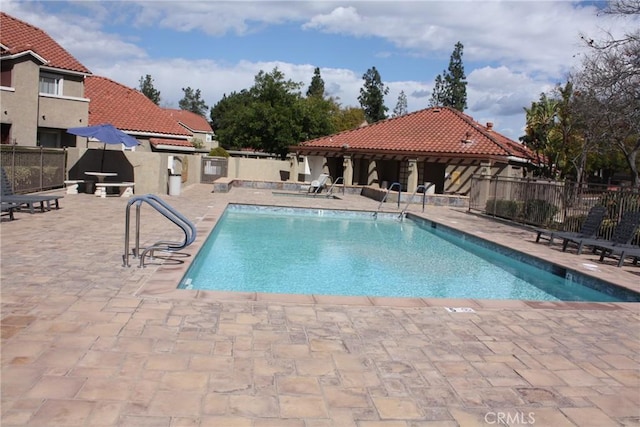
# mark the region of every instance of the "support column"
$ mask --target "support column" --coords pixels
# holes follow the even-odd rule
[[[412,193],[417,188],[418,184],[418,161],[415,157],[414,159],[408,159],[408,165],[407,188],[407,192]]]
[[[348,186],[353,185],[353,164],[352,159],[350,155],[345,155],[343,158],[343,170],[344,184],[345,186],[350,185]]]
[[[370,159],[368,165],[367,180],[366,185],[370,186],[374,184],[378,184],[378,186],[381,186],[381,183],[379,177],[377,165],[376,160]]]
[[[296,154],[295,153],[291,153],[287,156],[289,157],[290,167],[290,172],[289,181],[298,182],[298,174],[299,176],[298,167],[298,158]]]

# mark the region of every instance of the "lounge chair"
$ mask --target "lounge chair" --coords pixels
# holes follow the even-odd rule
[[[553,242],[554,238],[571,239],[592,238],[596,238],[597,234],[606,214],[606,208],[603,206],[595,206],[590,209],[584,222],[578,232],[560,231],[556,231],[545,229],[536,229],[537,235],[535,242],[538,243],[543,235],[548,235],[548,243],[550,246]]]
[[[329,178],[329,175],[325,174],[321,174],[318,178],[317,180],[313,180],[309,188],[309,192],[314,193],[320,193],[325,186]]]
[[[584,246],[592,246],[595,252],[598,247],[604,247],[612,245],[619,246],[625,246],[630,244],[634,237],[636,231],[640,225],[640,211],[628,211],[623,213],[621,218],[614,230],[611,239],[609,240],[593,238],[565,238],[563,242],[563,251],[566,251],[569,243],[576,243],[578,246],[577,254],[581,255]]]
[[[640,259],[640,246],[634,245],[619,245],[611,244],[609,245],[600,245],[596,248],[601,250],[600,257],[600,262],[603,262],[605,257],[613,257],[619,254],[619,258],[617,266],[621,267],[624,263],[625,258],[633,258],[633,264],[637,266]]]
[[[51,203],[53,202],[56,209],[59,209],[59,199],[64,197],[60,195],[18,195],[14,194],[12,186],[3,167],[1,170],[2,175],[0,197],[0,201],[3,203],[10,203],[16,205],[15,209],[18,209],[22,206],[27,206],[32,214],[35,210],[35,205],[39,204],[39,208],[44,212],[46,203],[47,210],[51,210]]]
[[[15,204],[17,203],[12,203],[3,201],[0,204],[1,208],[1,212],[7,212],[2,215],[8,215],[10,220],[14,220],[14,210],[18,209],[19,205]]]

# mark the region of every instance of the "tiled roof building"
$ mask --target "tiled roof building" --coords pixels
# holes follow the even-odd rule
[[[84,94],[84,78],[91,72],[44,31],[0,11],[0,54],[1,76],[0,88],[2,99],[3,113],[0,118],[2,126],[1,143],[29,146],[60,147],[75,145],[75,138],[64,131],[70,127],[87,125],[89,101]]]
[[[410,192],[420,183],[427,182],[435,183],[436,193],[468,193],[468,177],[473,174],[489,172],[513,176],[522,174],[523,167],[534,160],[533,154],[524,146],[495,131],[491,123],[480,124],[467,115],[451,108],[440,107],[426,109],[336,134],[303,142],[290,150],[301,156],[310,156],[312,175],[317,175],[319,170],[334,177],[343,177],[346,183],[365,185],[399,182]]]
[[[175,119],[162,108],[158,106],[139,91],[126,86],[104,77],[89,76],[85,83],[87,96],[91,99],[89,113],[89,124],[94,125],[104,123],[109,123],[143,141],[147,139],[153,148],[180,147],[193,150],[193,146],[190,140],[192,133],[179,124]]]

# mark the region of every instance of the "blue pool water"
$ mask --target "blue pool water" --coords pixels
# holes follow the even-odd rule
[[[396,215],[381,214],[375,220],[370,213],[360,212],[230,205],[212,232],[181,282],[181,288],[274,293],[452,298],[587,301],[619,301],[618,296],[605,293],[536,267],[477,244],[467,237],[420,219],[399,221]]]

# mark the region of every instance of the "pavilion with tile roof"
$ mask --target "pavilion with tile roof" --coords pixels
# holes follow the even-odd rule
[[[425,109],[358,128],[303,142],[290,148],[290,152],[308,159],[312,178],[327,172],[334,180],[341,176],[346,185],[374,185],[387,186],[394,182],[399,182],[404,190],[411,192],[425,182],[433,183],[437,194],[468,194],[471,176],[477,174],[522,177],[535,161],[535,155],[524,146],[495,131],[492,123],[480,124],[468,115],[451,108],[438,107]]]

